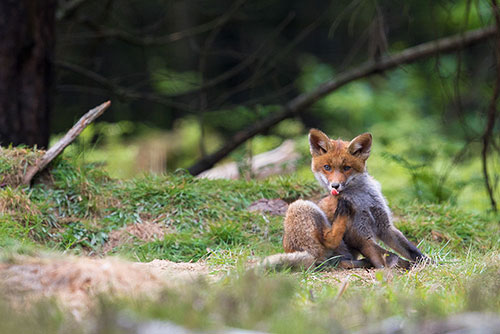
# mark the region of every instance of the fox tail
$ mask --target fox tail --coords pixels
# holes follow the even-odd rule
[[[261,262],[256,265],[256,267],[264,269],[269,269],[280,270],[289,268],[294,269],[299,269],[304,268],[306,269],[315,265],[316,261],[312,255],[306,251],[299,251],[301,252],[283,253],[275,254],[264,258]]]

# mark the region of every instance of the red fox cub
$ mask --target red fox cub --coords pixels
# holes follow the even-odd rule
[[[407,259],[413,261],[428,261],[427,257],[416,247],[393,225],[391,212],[382,194],[380,184],[369,175],[366,170],[366,161],[370,155],[372,136],[368,133],[361,134],[349,142],[340,140],[332,140],[324,133],[316,129],[311,129],[309,135],[310,149],[312,157],[312,163],[311,168],[317,180],[331,195],[340,197],[351,204],[354,212],[351,220],[347,227],[343,238],[346,248],[355,260],[361,252],[376,268],[393,265],[394,257],[384,249],[378,245],[376,241],[380,240]],[[327,214],[332,211],[331,207],[321,206]]]
[[[378,245],[376,241],[381,240],[410,261],[428,260],[392,223],[391,213],[381,192],[380,185],[366,172],[366,161],[370,154],[372,136],[368,133],[363,134],[350,141],[332,140],[320,130],[312,129],[309,134],[310,150],[312,157],[311,169],[319,183],[328,191],[329,195],[316,204],[310,201],[299,200],[289,205],[284,222],[283,246],[286,254],[278,254],[267,257],[262,264],[267,267],[301,267],[316,266],[336,256],[340,268],[399,266],[405,268],[410,268],[410,263],[387,251]],[[366,258],[357,260],[360,253]]]

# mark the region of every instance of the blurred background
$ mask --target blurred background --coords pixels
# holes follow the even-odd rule
[[[18,54],[16,62],[34,45],[42,44],[44,60],[37,63],[35,74],[41,77],[44,106],[33,108],[44,113],[34,122],[43,128],[24,131],[20,112],[3,104],[0,122],[2,146],[11,143],[44,146],[59,139],[85,111],[109,99],[113,105],[98,121],[90,125],[64,155],[87,162],[101,164],[115,178],[129,178],[145,172],[162,173],[183,169],[213,177],[242,178],[263,178],[294,172],[297,178],[312,179],[307,138],[308,129],[315,126],[334,138],[351,139],[358,134],[369,131],[375,137],[368,171],[380,181],[390,201],[451,202],[470,211],[495,210],[500,197],[499,182],[500,167],[499,152],[497,45],[495,34],[495,1],[466,0],[448,1],[385,1],[363,0],[338,1],[218,0],[209,1],[187,0],[43,0],[32,4],[27,0],[0,4],[4,16],[3,45],[0,49],[3,85],[13,86],[15,64],[5,63],[6,55]],[[292,110],[301,97],[316,93],[321,84],[397,55],[411,47],[451,36],[465,36],[470,30],[494,28],[474,43],[457,44],[449,53],[436,51],[414,61],[370,72],[316,99],[302,108]],[[35,141],[15,136],[30,131],[45,134]],[[0,92],[0,99],[13,96],[12,87],[4,87]],[[30,98],[23,94],[19,99],[25,101]],[[7,109],[16,114],[9,118]]]

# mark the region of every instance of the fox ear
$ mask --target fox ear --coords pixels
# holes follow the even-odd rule
[[[363,160],[367,160],[370,154],[372,142],[372,135],[369,133],[364,133],[354,138],[349,144],[348,150],[351,155],[361,158]]]
[[[309,133],[309,135],[310,151],[312,156],[317,156],[325,154],[325,153],[331,149],[331,147],[330,138],[325,134],[321,131],[316,129],[311,129]]]

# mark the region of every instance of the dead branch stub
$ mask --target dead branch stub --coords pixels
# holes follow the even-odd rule
[[[36,174],[42,170],[56,157],[70,144],[71,144],[84,129],[98,117],[112,104],[109,100],[92,109],[82,116],[78,122],[52,147],[32,166],[29,167],[23,179],[23,185],[29,185]]]

